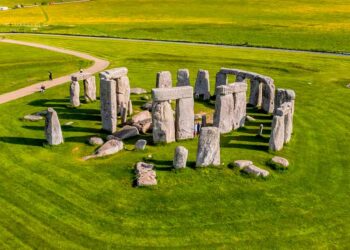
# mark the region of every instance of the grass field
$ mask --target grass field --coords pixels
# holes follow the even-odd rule
[[[0,31],[37,32],[93,35],[153,39],[190,41],[272,47],[325,51],[350,52],[349,36],[350,32],[350,0],[279,0],[275,1],[267,0],[251,0],[247,1],[235,0],[213,1],[194,0],[190,1],[122,0],[96,0],[90,2],[52,6],[45,6],[4,12],[0,12]]]
[[[99,103],[83,104],[79,109],[69,109],[68,85],[50,89],[44,94],[36,94],[0,106],[1,119],[0,132],[0,248],[45,248],[84,249],[149,248],[162,247],[167,248],[276,249],[318,249],[349,248],[350,225],[349,216],[349,139],[350,91],[344,87],[349,81],[350,58],[303,53],[291,53],[250,49],[241,49],[135,42],[46,37],[16,36],[14,38],[79,50],[111,60],[111,67],[120,66],[128,67],[132,87],[143,87],[149,90],[155,85],[155,73],[160,70],[171,70],[174,75],[178,68],[189,68],[193,85],[197,69],[202,68],[210,70],[212,87],[215,75],[220,67],[234,67],[258,72],[274,77],[277,87],[293,88],[297,95],[293,137],[291,143],[278,154],[289,159],[292,167],[286,172],[275,172],[264,165],[272,156],[267,150],[267,143],[270,130],[270,117],[254,110],[248,112],[258,120],[235,132],[221,136],[221,154],[223,165],[217,168],[195,169],[190,167],[182,171],[173,171],[170,167],[176,145],[183,145],[190,150],[189,165],[194,164],[197,140],[171,144],[159,147],[149,145],[145,152],[132,152],[134,140],[126,141],[126,150],[110,157],[84,162],[80,158],[95,150],[85,142],[92,135],[105,135],[100,130]],[[23,115],[42,110],[53,106],[57,111],[62,124],[73,120],[73,126],[62,126],[66,144],[56,147],[44,146],[43,122],[33,123],[20,121]],[[132,188],[133,164],[151,154],[157,168],[158,186],[154,188]],[[230,162],[237,159],[251,159],[260,167],[270,170],[271,176],[266,180],[249,178],[227,167]],[[196,103],[196,112],[213,110],[212,104]],[[265,124],[265,136],[261,140],[254,137],[261,122]],[[139,96],[132,96],[135,110],[144,102]]]
[[[52,72],[54,78],[75,72],[82,68],[84,68],[91,64],[88,61],[71,56],[46,50],[10,44],[0,43],[0,88],[0,94],[8,92],[48,79],[48,71]]]

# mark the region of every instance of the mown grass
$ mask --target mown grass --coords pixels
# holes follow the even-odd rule
[[[350,26],[349,18],[350,12],[349,1],[331,0],[292,0],[288,1],[254,0],[244,1],[236,0],[214,1],[201,1],[197,0],[187,1],[157,1],[153,0],[149,1],[134,0],[130,1],[118,0],[98,0],[89,2],[55,6],[45,6],[38,8],[22,9],[0,13],[0,31],[35,32],[74,34],[136,38],[190,41],[255,46],[260,46],[323,51],[350,52],[349,42]]]
[[[278,155],[288,158],[291,164],[290,169],[283,173],[269,169],[265,163],[274,155],[267,151],[267,142],[270,130],[270,117],[254,110],[249,110],[250,114],[258,120],[237,131],[221,136],[222,167],[198,169],[190,167],[182,171],[174,171],[170,167],[176,145],[183,145],[189,149],[189,166],[193,165],[196,156],[197,140],[158,146],[148,145],[146,151],[138,152],[132,151],[135,139],[126,141],[126,149],[114,156],[83,162],[81,157],[91,153],[95,148],[86,144],[86,140],[92,135],[106,135],[100,131],[99,103],[84,104],[78,109],[67,108],[69,102],[67,85],[50,89],[44,94],[37,94],[0,106],[1,121],[0,126],[0,248],[62,248],[66,249],[147,248],[193,248],[260,249],[293,248],[298,249],[349,248],[349,162],[350,90],[344,87],[350,80],[348,73],[350,58],[302,53],[286,53],[270,51],[206,47],[200,46],[62,38],[20,37],[24,40],[34,41],[79,50],[103,57],[113,62],[111,67],[127,65],[132,86],[150,89],[155,85],[155,73],[160,70],[171,70],[174,75],[178,68],[189,68],[193,85],[197,69],[202,68],[210,70],[212,87],[215,75],[220,67],[235,67],[258,72],[273,77],[278,87],[293,88],[297,95],[293,140]],[[33,123],[20,121],[23,115],[42,110],[53,106],[57,111],[62,124],[73,120],[72,126],[62,126],[66,144],[56,147],[49,147],[44,144],[43,122]],[[159,185],[153,188],[133,188],[133,163],[153,155],[151,160],[156,166]],[[247,177],[228,167],[229,163],[237,159],[250,159],[258,166],[270,170],[271,176],[266,180]],[[196,103],[196,112],[213,110],[213,106],[203,103]],[[263,138],[259,139],[255,136],[260,123],[264,123],[266,129]],[[137,111],[143,102],[140,96],[133,96],[134,107]],[[151,135],[141,136],[151,142]]]
[[[0,43],[0,94],[12,91],[41,81],[48,80],[48,71],[52,72],[54,78],[75,72],[82,68],[84,68],[91,64],[91,63],[85,60],[77,58],[76,57],[50,51],[24,46]]]

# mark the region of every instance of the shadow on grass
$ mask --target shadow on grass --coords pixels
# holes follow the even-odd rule
[[[54,108],[57,107],[67,107],[67,104],[68,106],[70,102],[69,98],[65,98],[63,99],[42,99],[34,100],[28,103],[28,105],[32,106],[43,107],[50,107]]]
[[[98,133],[102,133],[103,131],[100,129],[93,128],[81,127],[66,126],[62,126],[62,130],[64,131],[73,132],[81,132],[94,133],[94,134]],[[43,130],[44,132],[44,128],[39,126],[22,126],[23,128],[31,130]]]
[[[6,143],[19,145],[36,146],[42,147],[45,141],[46,140],[34,138],[16,137],[0,137],[0,141]]]
[[[239,135],[235,136],[229,135],[225,135],[221,137],[221,147],[232,148],[239,148],[253,150],[259,150],[264,151],[268,150],[268,145],[269,139],[270,138],[261,136],[253,135]],[[264,145],[261,144],[263,143]]]

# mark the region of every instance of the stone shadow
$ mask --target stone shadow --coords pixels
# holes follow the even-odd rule
[[[75,132],[81,132],[94,133],[94,134],[98,133],[102,133],[104,131],[101,129],[92,128],[84,127],[80,127],[66,126],[62,126],[62,131]],[[22,126],[23,128],[31,130],[40,130],[44,131],[44,128],[41,126],[31,126],[25,125],[27,126]]]
[[[6,143],[19,145],[34,146],[42,147],[46,141],[43,139],[34,138],[16,137],[0,137],[0,142],[2,142]]]

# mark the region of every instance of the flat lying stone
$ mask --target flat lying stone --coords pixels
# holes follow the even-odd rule
[[[271,160],[272,163],[283,166],[284,167],[288,167],[289,165],[289,161],[286,159],[282,157],[276,156],[274,156]]]
[[[234,166],[240,168],[238,169],[242,169],[251,165],[253,165],[253,162],[249,160],[238,160],[234,161]]]
[[[246,115],[246,119],[250,122],[256,121],[256,119],[248,115],[247,117]]]
[[[144,104],[141,106],[141,109],[144,110],[152,111],[152,108],[153,102],[148,102]]]
[[[43,120],[43,117],[39,115],[25,115],[23,118],[23,120],[34,122],[41,120]]]
[[[131,120],[131,123],[137,123],[147,120],[151,120],[152,118],[152,114],[148,111],[143,111],[141,112],[140,112],[134,115]]]
[[[151,164],[149,164],[142,162],[138,162],[135,167],[136,181],[136,186],[148,186],[157,185],[156,172],[152,169],[155,167]]]
[[[112,135],[114,136],[121,139],[122,140],[134,137],[138,135],[139,135],[139,131],[135,126],[131,126],[127,125],[122,128],[122,129]]]
[[[130,94],[137,94],[135,95],[144,94],[148,92],[144,89],[142,88],[131,88],[130,90]]]
[[[138,140],[135,144],[135,149],[138,150],[144,150],[146,148],[147,142],[146,140],[142,139]]]
[[[88,141],[90,145],[102,145],[104,142],[102,138],[98,137],[90,137]]]
[[[122,141],[118,140],[112,139],[103,144],[101,147],[96,150],[94,154],[89,156],[83,157],[83,160],[87,160],[93,158],[101,157],[114,154],[122,150],[124,146]]]
[[[255,175],[256,176],[260,176],[267,177],[269,174],[270,173],[266,170],[260,168],[254,165],[250,165],[246,167],[241,171],[247,172],[246,173]]]

